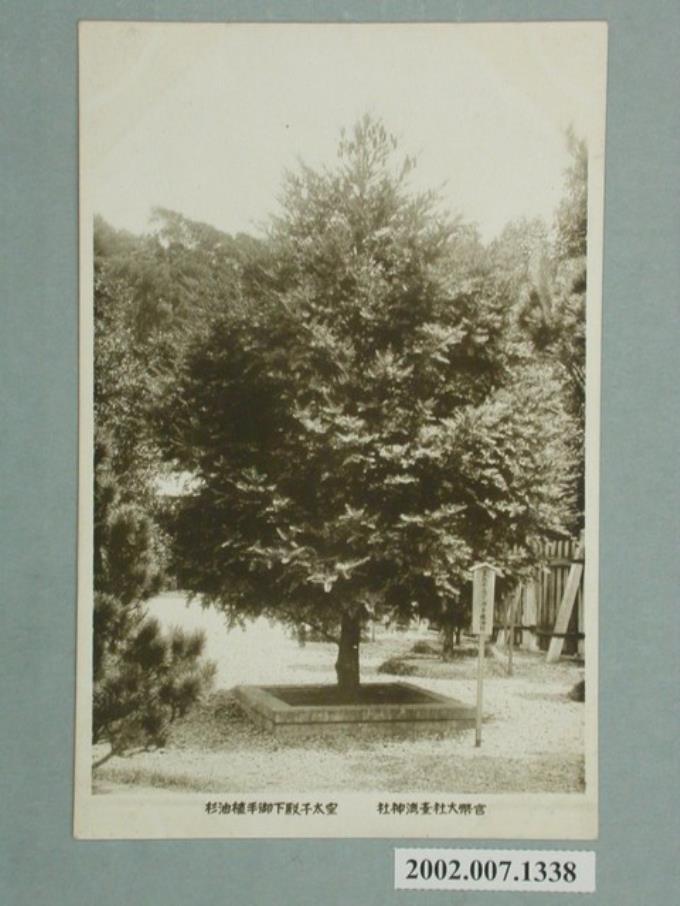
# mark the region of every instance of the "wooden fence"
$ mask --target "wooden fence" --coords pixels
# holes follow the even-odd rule
[[[547,565],[536,572],[535,580],[522,585],[521,600],[514,621],[514,642],[516,646],[529,650],[546,651],[553,635],[558,609],[562,600],[570,569],[577,555],[578,542],[573,540],[546,541],[545,550]],[[564,636],[563,655],[584,654],[584,605],[583,584],[581,580],[569,623]],[[501,623],[497,640],[503,642],[506,636]],[[503,621],[504,606],[499,609],[497,620]]]

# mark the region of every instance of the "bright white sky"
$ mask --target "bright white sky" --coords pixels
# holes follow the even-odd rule
[[[484,240],[493,237],[509,220],[540,215],[550,222],[563,190],[563,173],[568,161],[564,133],[570,123],[598,154],[603,144],[606,27],[600,23],[477,25],[230,25],[85,23],[80,33],[81,81],[80,85],[82,197],[87,210],[102,214],[111,224],[137,232],[146,231],[151,207],[163,206],[230,232],[254,232],[274,209],[284,167],[294,166],[298,157],[313,165],[334,162],[340,127],[350,127],[366,111],[376,114],[399,139],[402,151],[418,156],[417,187],[441,187],[450,210],[478,224]]]

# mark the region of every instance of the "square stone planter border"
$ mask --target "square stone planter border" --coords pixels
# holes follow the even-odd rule
[[[257,686],[253,685],[240,686],[235,689],[236,699],[256,725],[280,737],[293,739],[311,735],[335,735],[348,731],[375,736],[443,734],[474,726],[475,709],[455,699],[432,692],[410,683],[395,682],[378,684],[417,692],[421,701],[408,703],[293,705],[287,703],[276,694],[299,688],[292,685]],[[319,685],[307,689],[322,689]]]

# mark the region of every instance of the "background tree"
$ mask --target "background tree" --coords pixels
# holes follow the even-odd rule
[[[553,364],[565,381],[566,402],[572,421],[569,436],[571,455],[575,462],[574,476],[576,499],[575,517],[570,522],[571,531],[577,532],[583,527],[585,508],[585,403],[586,335],[587,243],[587,197],[588,157],[586,143],[569,130],[566,136],[572,161],[565,174],[565,193],[555,217],[554,240],[547,253],[543,252],[538,266],[534,270],[520,305],[520,324],[527,333],[538,355]]]
[[[239,305],[242,285],[247,286],[253,273],[259,273],[263,246],[260,241],[243,234],[233,237],[209,225],[193,221],[175,212],[157,207],[152,216],[153,231],[140,237],[116,230],[99,218],[95,219],[94,243],[95,253],[95,282],[99,296],[113,295],[116,304],[108,306],[107,318],[116,317],[116,324],[111,339],[118,338],[123,345],[117,355],[128,355],[127,366],[138,369],[137,380],[141,392],[134,408],[137,418],[136,430],[130,433],[134,447],[141,437],[154,446],[156,434],[167,431],[167,425],[154,422],[159,407],[174,391],[174,385],[190,340],[207,331],[212,320],[224,307]],[[116,386],[99,385],[99,399],[131,399],[119,394]],[[113,372],[106,378],[114,382],[119,379]],[[152,457],[155,468],[160,465],[159,456]]]
[[[281,212],[272,224],[270,265],[249,288],[246,311],[231,309],[213,321],[209,334],[190,350],[179,388],[182,405],[173,405],[176,430],[167,454],[198,478],[197,491],[178,502],[174,526],[180,586],[225,610],[233,620],[264,614],[292,624],[307,623],[338,642],[337,682],[351,696],[359,685],[359,641],[362,622],[369,617],[440,613],[459,596],[475,560],[486,559],[514,568],[532,559],[532,544],[545,528],[560,525],[568,509],[564,476],[569,472],[557,378],[533,358],[529,345],[513,338],[507,304],[480,267],[480,245],[473,231],[444,215],[434,194],[414,194],[408,186],[413,160],[396,160],[396,143],[377,122],[365,117],[340,143],[337,168],[319,171],[303,166],[285,179]]]
[[[126,234],[117,234],[99,221],[95,231],[95,370],[94,593],[93,639],[93,742],[109,742],[110,750],[98,763],[136,746],[163,745],[170,722],[187,710],[212,680],[213,666],[200,661],[205,639],[201,634],[162,633],[157,621],[147,617],[143,602],[160,590],[166,557],[164,539],[157,522],[157,504],[152,486],[159,456],[148,419],[149,403],[155,392],[153,373],[146,367],[144,342],[135,335],[134,285],[121,265],[124,259],[134,260],[140,241]],[[115,267],[108,258],[107,249],[115,260]]]

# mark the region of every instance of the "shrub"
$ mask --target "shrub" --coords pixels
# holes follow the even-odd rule
[[[575,684],[572,688],[569,693],[569,698],[574,701],[581,702],[585,702],[585,680],[582,680]]]
[[[416,674],[416,669],[414,665],[409,664],[399,657],[391,657],[379,665],[376,672],[400,676],[406,676]]]
[[[440,653],[438,649],[429,642],[424,640],[420,640],[413,645],[411,650],[414,654],[427,655],[437,655]]]

